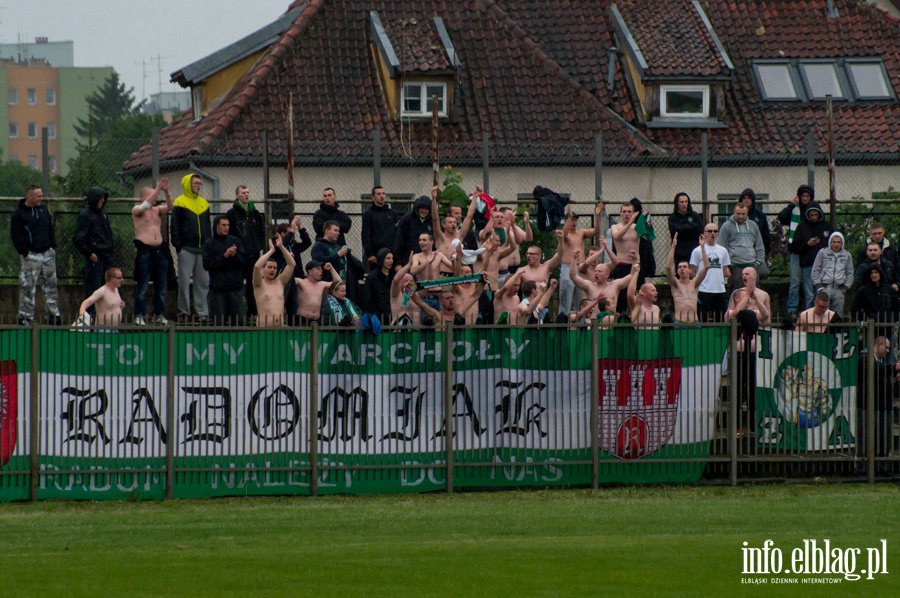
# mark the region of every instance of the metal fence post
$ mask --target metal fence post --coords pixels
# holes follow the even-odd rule
[[[603,167],[602,165],[603,159],[602,136],[599,134],[595,136],[595,162],[594,166],[595,186],[595,197],[594,199],[599,201],[602,196],[602,173]]]
[[[451,355],[453,330],[452,322],[446,322],[444,329],[445,334],[444,343],[444,357],[445,361],[444,374],[444,419],[445,433],[444,437],[445,447],[446,485],[446,490],[450,493],[454,493],[453,466],[453,444],[454,432],[452,426],[452,419],[453,402],[452,398],[453,386],[453,371]]]
[[[314,497],[318,495],[318,395],[319,391],[318,376],[318,324],[314,321],[312,325],[310,346],[312,350],[310,366],[310,382],[309,386],[310,392],[309,403],[310,407],[309,426],[309,448],[310,478],[309,483],[310,495]]]
[[[591,371],[590,394],[590,422],[592,465],[591,480],[592,489],[598,489],[599,485],[599,406],[598,402],[599,392],[599,364],[598,360],[599,322],[597,318],[592,318],[591,323]]]
[[[177,438],[175,423],[175,396],[176,392],[175,375],[175,325],[170,325],[167,330],[167,343],[168,347],[167,366],[166,426],[167,431],[165,451],[166,469],[165,495],[167,499],[174,499],[175,476],[174,455]]]
[[[708,179],[708,133],[701,133],[701,198],[704,215],[708,223],[710,221],[709,214]]]
[[[730,414],[728,430],[728,437],[730,464],[730,484],[736,487],[738,479],[737,438],[737,426],[740,407],[738,395],[737,374],[738,361],[737,356],[737,320],[732,320],[729,337],[729,371],[728,382],[729,408]]]
[[[875,435],[877,431],[875,424],[875,358],[874,354],[875,324],[870,318],[867,322],[866,333],[867,350],[866,363],[866,379],[865,414],[865,428],[866,446],[864,447],[866,458],[867,481],[871,484],[875,482],[876,465],[875,460]]]
[[[815,138],[813,133],[811,130],[807,135],[807,157],[808,185],[815,190]]]
[[[382,131],[380,127],[376,127],[373,131],[373,186],[381,186],[381,151]]]
[[[49,151],[49,135],[47,127],[42,127],[41,132],[42,173],[42,190],[45,196],[49,197],[50,193],[50,174]]]
[[[40,466],[39,453],[40,449],[39,404],[39,352],[38,347],[39,325],[36,319],[32,324],[31,333],[31,351],[29,415],[30,485],[29,497],[31,501],[37,501],[40,476]]]
[[[488,194],[490,193],[489,156],[490,152],[489,145],[489,134],[484,131],[482,142],[482,158],[483,180],[483,185],[484,193]]]

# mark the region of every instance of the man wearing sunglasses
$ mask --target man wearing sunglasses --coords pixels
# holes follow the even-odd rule
[[[701,322],[722,321],[727,307],[727,299],[725,281],[730,275],[730,258],[727,250],[716,243],[719,231],[718,227],[714,222],[708,224],[704,227],[705,245],[706,252],[709,262],[706,275],[698,288],[698,314]],[[698,246],[691,252],[690,265],[697,272],[703,263],[702,249]]]

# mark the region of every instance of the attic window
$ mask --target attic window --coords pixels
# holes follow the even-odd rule
[[[790,64],[786,62],[753,65],[764,100],[799,100],[797,86],[794,81]]]
[[[809,97],[814,100],[824,100],[829,94],[834,99],[846,99],[838,72],[837,65],[833,60],[826,62],[800,62],[800,69]]]
[[[202,117],[201,90],[200,86],[193,86],[191,89],[192,104],[193,120],[196,121]]]
[[[848,78],[853,88],[854,95],[859,99],[884,99],[893,97],[885,68],[882,62],[878,60],[853,60],[847,59],[846,64]]]
[[[432,113],[431,98],[436,95],[438,99],[438,116],[447,117],[447,84],[440,82],[407,82],[403,84],[401,102],[401,116],[408,117],[430,117]]]
[[[708,86],[700,85],[662,85],[660,91],[660,113],[661,117],[700,118],[707,118],[709,114],[709,99],[710,91]]]

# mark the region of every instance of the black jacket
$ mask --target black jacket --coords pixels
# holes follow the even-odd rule
[[[85,200],[86,204],[79,214],[76,223],[74,242],[75,247],[85,258],[89,258],[92,253],[99,257],[103,256],[111,260],[114,255],[115,244],[108,216],[104,207],[99,206],[100,201],[108,198],[108,193],[100,187],[94,187],[88,190]]]
[[[771,246],[771,233],[768,219],[764,213],[756,207],[756,199],[755,192],[750,188],[745,188],[741,194],[741,199],[745,196],[749,197],[751,201],[751,206],[748,212],[748,219],[756,223],[762,238],[766,255],[770,252]]]
[[[243,289],[243,267],[251,258],[245,254],[242,248],[240,239],[231,235],[221,235],[215,232],[212,237],[205,241],[202,248],[202,260],[203,266],[209,273],[210,284],[208,288],[216,290],[238,290]],[[234,245],[239,249],[234,256],[226,258],[225,253],[227,249]],[[219,221],[227,218],[223,215],[218,215],[214,221],[214,231],[217,231]]]
[[[411,212],[403,216],[398,224],[393,249],[395,265],[403,266],[407,264],[411,252],[419,253],[421,251],[419,245],[419,237],[423,232],[433,234],[433,229],[431,211],[431,197],[421,196],[414,203]],[[421,218],[418,213],[419,208],[427,208],[428,212],[425,218]]]
[[[539,230],[544,231],[549,231],[557,229],[560,223],[565,217],[565,209],[569,199],[563,197],[551,190],[537,185],[533,190],[533,197],[537,206],[537,210],[536,219]]]
[[[318,241],[323,238],[324,223],[330,220],[336,221],[340,227],[340,235],[337,242],[340,246],[346,245],[345,234],[350,231],[352,224],[350,217],[344,212],[339,209],[339,205],[336,201],[334,206],[329,206],[322,202],[319,209],[314,213],[312,225],[315,233],[315,240]]]
[[[370,272],[365,278],[364,295],[364,303],[363,308],[366,313],[376,314],[382,322],[391,322],[390,290],[394,274],[393,268],[387,276],[381,270],[385,257],[390,253],[390,249],[382,248],[377,255],[377,267]]]
[[[372,204],[362,217],[362,227],[361,231],[364,256],[366,260],[371,256],[376,256],[382,248],[393,249],[398,217],[388,204],[379,207]]]
[[[54,228],[52,218],[47,207],[43,204],[33,207],[27,207],[23,197],[10,217],[10,232],[12,242],[18,254],[25,256],[30,252],[43,252],[56,246]]]
[[[679,236],[674,255],[676,265],[680,261],[689,261],[693,249],[699,246],[699,237],[703,232],[705,224],[701,215],[693,211],[689,197],[687,213],[682,214],[677,211],[677,200],[672,213],[668,217],[668,225],[671,238],[677,232]]]
[[[896,247],[892,245],[889,240],[885,236],[880,245],[882,252],[882,259],[890,262],[893,264],[897,264],[897,254]],[[860,264],[865,262],[868,260],[866,252],[868,244],[872,242],[871,237],[867,237],[866,241],[858,252],[854,263]]]
[[[799,255],[799,266],[812,268],[816,256],[820,250],[827,248],[831,229],[830,224],[824,219],[824,215],[818,203],[814,199],[808,205],[803,218],[798,226],[792,243],[789,248],[790,252]],[[813,223],[809,218],[810,213],[815,211],[819,213],[819,220]],[[813,238],[818,238],[820,242],[812,247],[807,243]]]
[[[858,289],[852,306],[852,313],[859,317],[883,322],[892,321],[900,305],[897,294],[889,284],[883,281],[879,285],[869,282]],[[871,267],[881,270],[879,264]]]
[[[229,233],[241,240],[245,255],[258,258],[262,251],[266,249],[265,225],[262,214],[250,202],[246,211],[237,199],[234,206],[227,211],[226,216],[230,224]]]
[[[346,282],[346,266],[347,262],[346,258],[338,255],[338,251],[344,246],[338,242],[331,243],[323,238],[315,242],[312,247],[310,256],[312,260],[320,262],[324,265],[326,263],[330,263],[341,278]],[[330,271],[323,269],[322,278],[323,281],[332,281],[333,279]],[[348,285],[348,295],[349,293],[349,283]]]
[[[865,258],[857,267],[854,273],[854,284],[859,287],[869,283],[869,271],[874,265],[878,265],[882,274],[882,280],[890,285],[898,282],[897,277],[896,269],[893,263],[882,258],[880,262],[875,262]]]
[[[312,247],[312,242],[306,228],[300,228],[297,234],[291,232],[287,232],[282,239],[283,246],[292,254],[295,260],[296,264],[294,271],[294,277],[299,278],[305,278],[305,273],[301,258],[301,253]],[[276,250],[273,257],[277,265],[277,272],[280,274],[286,266],[286,262],[281,252]]]

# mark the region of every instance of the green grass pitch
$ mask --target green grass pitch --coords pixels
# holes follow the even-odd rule
[[[738,487],[659,487],[382,496],[226,499],[136,503],[49,502],[34,504],[0,504],[0,596],[563,596],[630,596],[835,595],[900,596],[900,489],[894,485],[742,486]],[[774,585],[753,586],[742,582],[742,542],[758,547],[769,538],[788,555],[806,539],[829,540],[834,547],[863,549],[858,569],[865,567],[865,548],[879,546],[882,538],[888,541],[888,574],[835,585]]]

